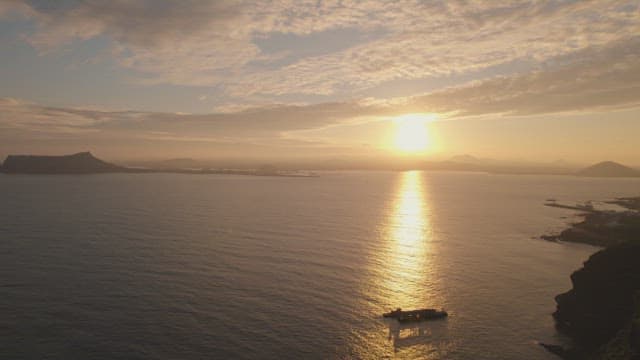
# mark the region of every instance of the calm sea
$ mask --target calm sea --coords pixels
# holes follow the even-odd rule
[[[571,211],[542,206],[548,197],[567,202],[598,200],[640,194],[640,181],[628,179],[591,179],[556,176],[521,176],[436,172],[328,172],[317,178],[302,178],[161,174],[126,174],[75,176],[0,176],[0,359],[267,359],[378,358],[463,359],[555,359],[535,343],[565,341],[553,328],[554,296],[570,287],[569,276],[596,248],[583,245],[550,243],[537,239],[539,235],[556,231],[575,219]],[[381,313],[396,307],[443,307],[450,313],[449,319],[402,327],[381,318]]]

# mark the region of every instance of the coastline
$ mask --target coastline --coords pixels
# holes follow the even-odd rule
[[[540,237],[548,241],[580,243],[604,247],[589,257],[582,267],[571,274],[572,289],[556,296],[556,310],[553,314],[557,330],[567,335],[574,341],[574,347],[566,348],[559,345],[539,343],[548,351],[565,359],[640,359],[640,196],[632,198],[618,198],[605,203],[619,205],[626,210],[616,211],[595,209],[589,201],[584,205],[562,205],[555,202],[544,204],[548,206],[580,210],[584,220],[575,224],[555,235],[544,235]]]
[[[552,202],[545,203],[545,206],[576,210],[581,211],[578,215],[582,217],[582,221],[570,225],[569,227],[557,234],[546,235],[542,235],[541,239],[549,241],[571,242],[587,244],[596,246],[605,247],[631,242],[640,241],[640,212],[638,209],[640,206],[640,197],[632,198],[619,198],[605,202],[608,204],[615,204],[627,210],[620,211],[595,209],[591,203],[572,205],[565,205]]]

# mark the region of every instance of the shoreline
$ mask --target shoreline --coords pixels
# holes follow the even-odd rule
[[[568,242],[579,243],[602,247],[606,247],[631,242],[640,241],[640,197],[624,197],[604,202],[617,205],[627,210],[598,210],[590,203],[571,205],[559,204],[555,202],[548,202],[544,204],[546,206],[574,210],[579,210],[577,216],[582,217],[582,221],[570,225],[559,233],[540,235],[541,239],[553,242]]]
[[[559,208],[579,210],[583,220],[570,226],[556,235],[541,235],[542,239],[555,242],[566,242],[587,244],[602,247],[591,255],[584,263],[582,267],[571,274],[572,289],[555,297],[556,309],[553,315],[557,330],[571,338],[574,345],[568,348],[556,344],[538,343],[546,350],[564,359],[623,359],[636,360],[640,358],[640,197],[624,197],[604,202],[621,206],[624,210],[597,210],[589,201],[582,205],[568,205],[558,204],[554,201],[544,205]]]
[[[319,175],[313,172],[291,172],[287,171],[277,172],[265,172],[258,170],[213,169],[149,169],[125,168],[120,170],[93,172],[14,172],[0,171],[0,174],[11,175],[89,175],[112,174],[174,174],[197,175],[231,175],[254,176],[279,177],[285,177],[308,178],[319,177]]]

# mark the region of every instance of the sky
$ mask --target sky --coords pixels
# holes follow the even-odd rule
[[[640,166],[640,1],[316,1],[84,0],[36,1],[0,0],[0,154],[63,154],[89,150],[100,157],[112,160],[180,158],[230,158],[293,159],[407,157],[442,159],[463,153],[486,158],[549,162],[561,160],[583,164],[609,160]]]

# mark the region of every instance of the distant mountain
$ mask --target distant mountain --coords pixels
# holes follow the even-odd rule
[[[562,167],[570,167],[570,163],[563,159],[558,159],[554,161],[553,160],[550,164],[553,166]]]
[[[89,152],[76,153],[78,154],[59,156],[16,155],[9,155],[4,162],[0,171],[5,173],[58,174],[65,174],[67,173],[78,174],[116,172],[128,171],[126,168],[111,164],[96,158]]]
[[[425,170],[433,170],[456,171],[465,171],[476,172],[489,171],[488,167],[484,167],[479,164],[447,160],[448,161],[430,161],[424,162],[422,168]]]
[[[501,161],[486,159],[478,159],[471,156],[462,155],[454,157],[449,160],[441,161],[429,161],[423,162],[421,169],[426,170],[464,171],[471,172],[483,172],[501,174],[534,174],[557,175],[568,175],[574,172],[567,168],[548,164],[530,163],[514,163],[506,161]],[[459,161],[455,161],[452,159],[459,159]],[[473,161],[474,158],[478,161]]]
[[[611,161],[604,161],[588,167],[577,172],[576,175],[580,176],[591,177],[640,177],[640,172],[636,170],[618,163]]]
[[[481,162],[482,161],[478,158],[471,155],[465,154],[463,155],[457,155],[450,158],[449,161],[459,163],[473,164],[477,164]]]
[[[173,159],[163,160],[152,164],[152,167],[158,169],[195,169],[207,167],[203,161],[196,160],[189,158],[177,158]]]

